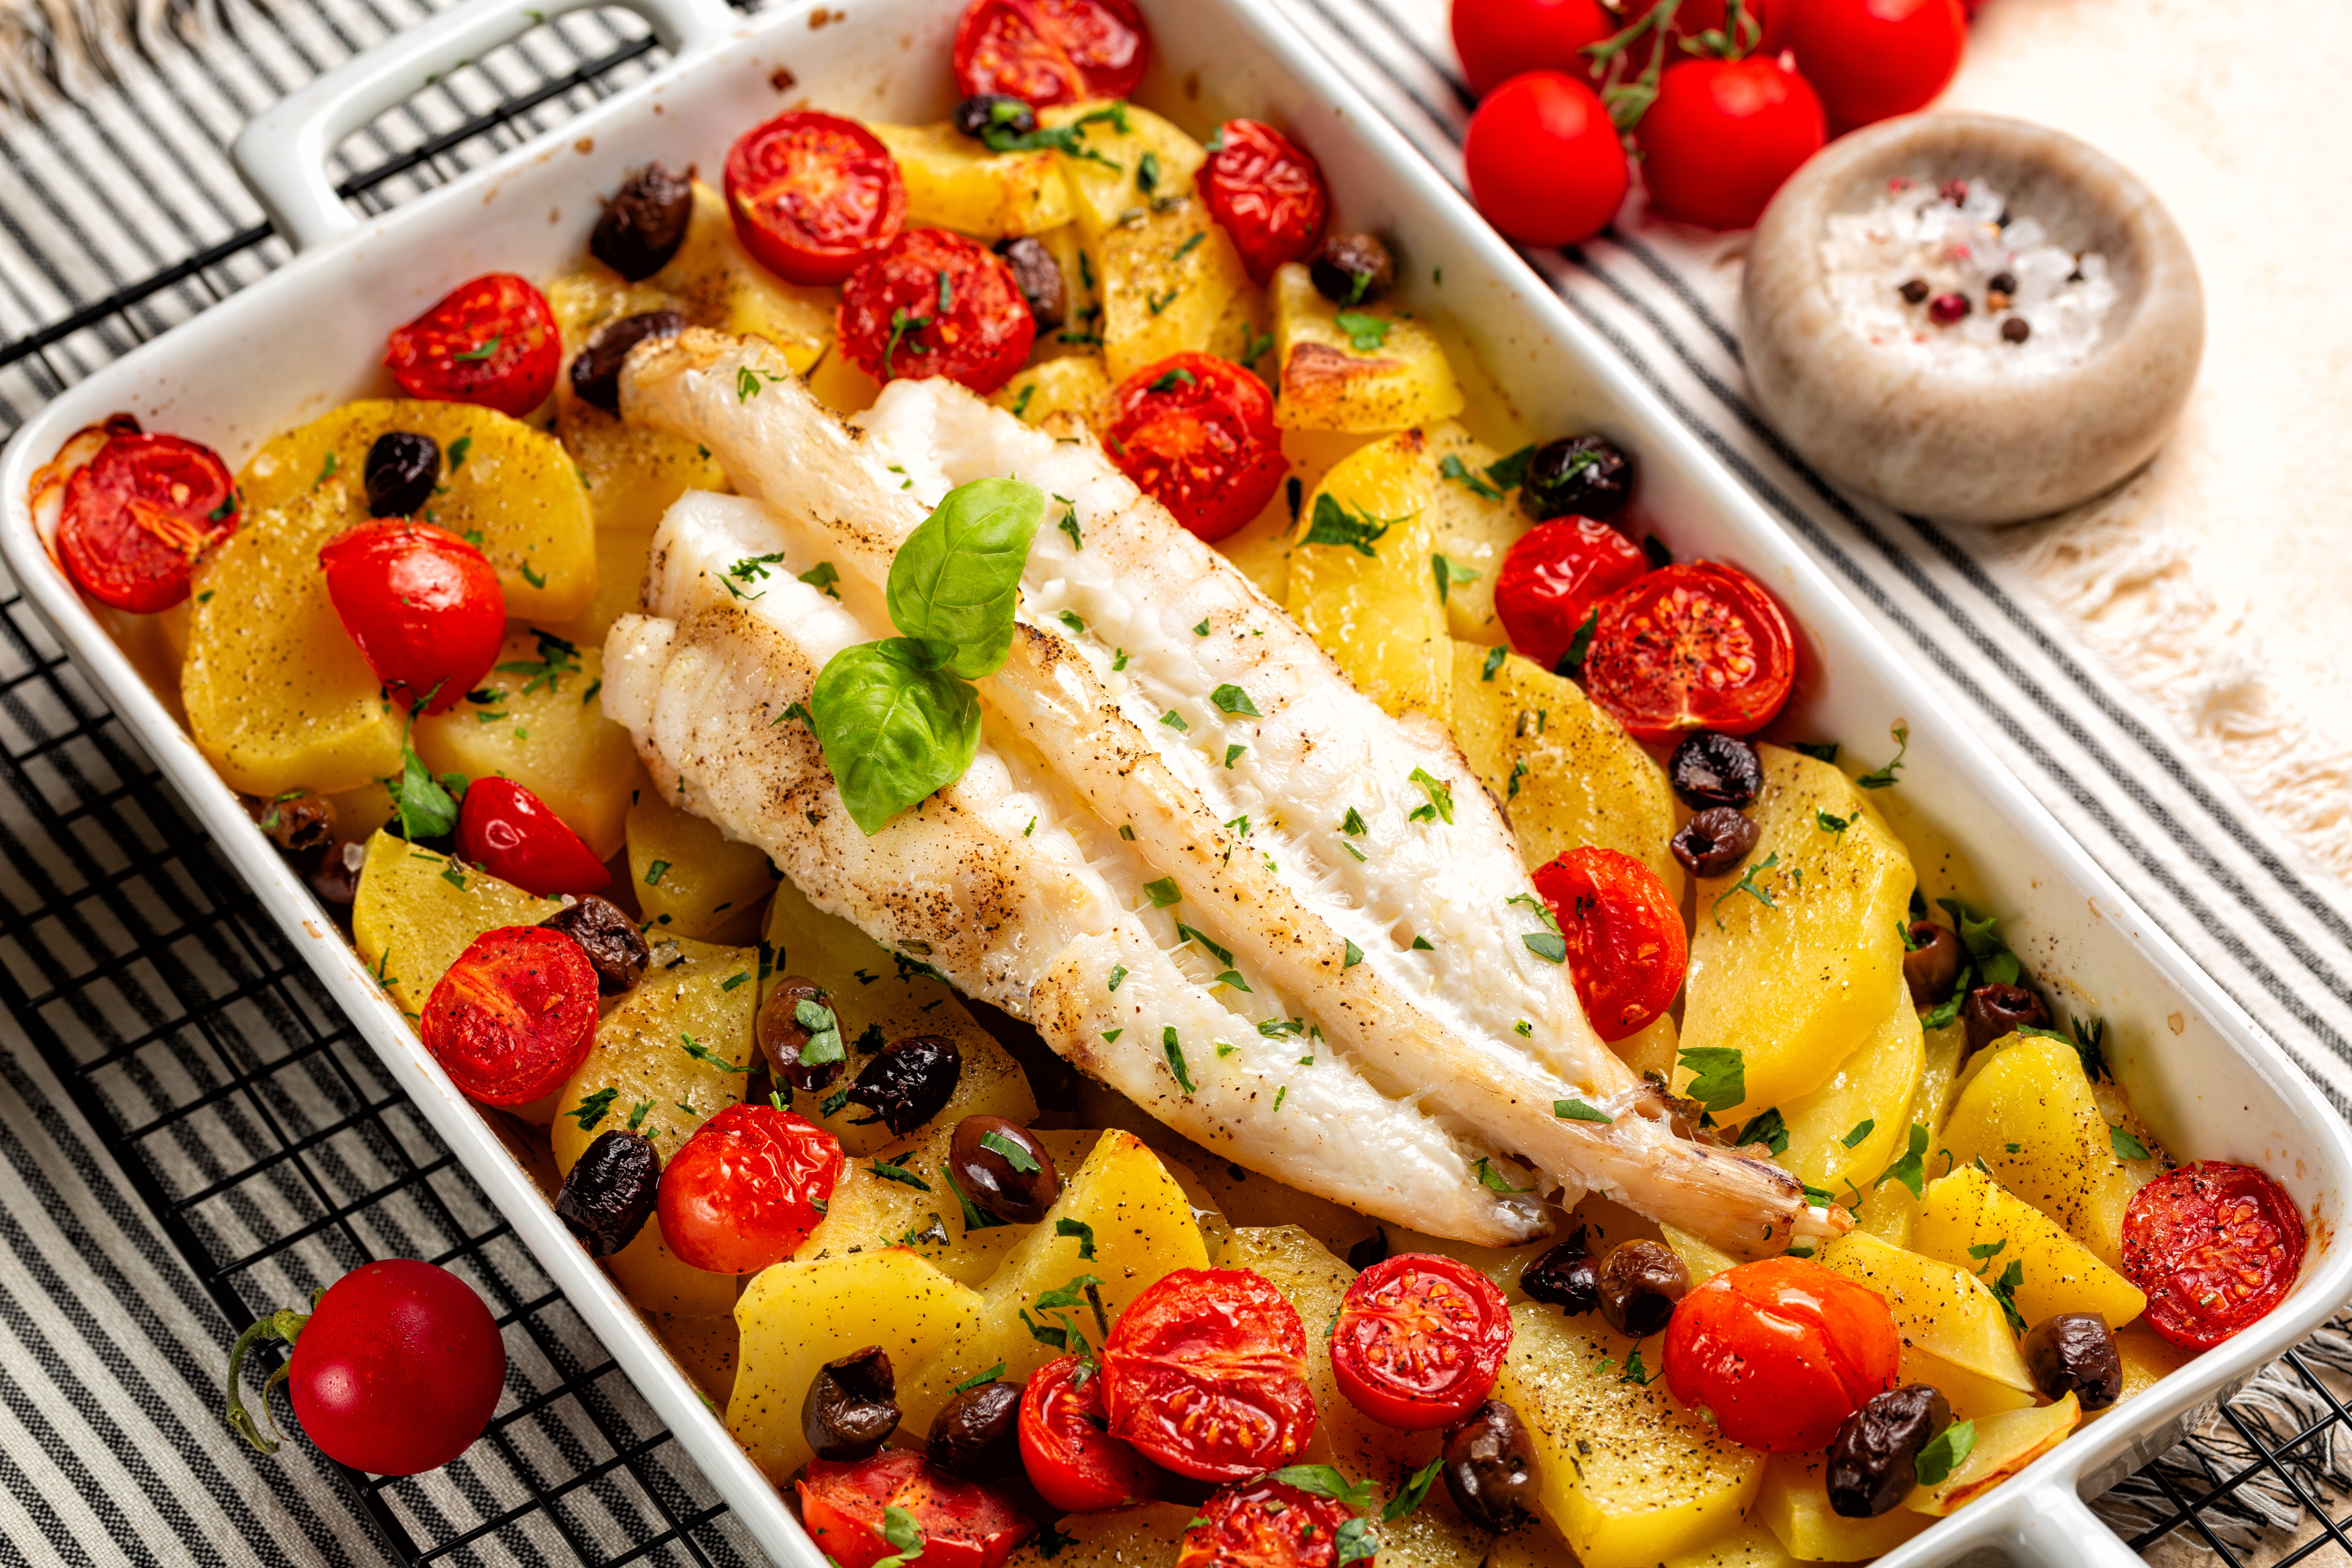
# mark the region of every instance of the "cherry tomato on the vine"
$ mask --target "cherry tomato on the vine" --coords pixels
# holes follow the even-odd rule
[[[1690,1291],[1675,1308],[1664,1337],[1664,1368],[1669,1389],[1686,1407],[1710,1409],[1723,1435],[1744,1446],[1775,1453],[1804,1453],[1827,1447],[1845,1418],[1873,1396],[1897,1384],[1901,1342],[1886,1301],[1875,1292],[1811,1260],[1780,1258],[1743,1264],[1715,1275]]]
[[[1548,669],[1557,670],[1582,626],[1601,601],[1646,574],[1651,566],[1641,549],[1613,526],[1591,518],[1568,517],[1539,523],[1513,542],[1497,574],[1495,593],[1496,612],[1515,650]]]
[[[1273,1285],[1249,1270],[1176,1269],[1145,1289],[1115,1321],[1101,1363],[1110,1434],[1129,1443],[1154,1462],[1194,1479],[1223,1481],[1263,1474],[1297,1458],[1313,1436],[1318,1416],[1305,1373],[1306,1338],[1296,1310]]]
[[[1664,59],[1669,65],[1697,51],[1715,52],[1704,35],[1714,34],[1723,37],[1741,54],[1778,54],[1787,31],[1792,0],[1742,0],[1742,14],[1736,37],[1730,35],[1729,0],[1681,0],[1667,26],[1668,43]],[[1631,26],[1655,9],[1658,0],[1633,0],[1624,5],[1624,25]],[[1634,44],[1633,65],[1647,64],[1649,37],[1646,34]]]
[[[1507,1298],[1483,1273],[1458,1259],[1434,1254],[1398,1254],[1360,1273],[1345,1293],[1328,1351],[1338,1389],[1360,1412],[1387,1426],[1425,1431],[1453,1425],[1486,1398],[1511,1342],[1513,1327]]]
[[[1574,987],[1590,1023],[1603,1041],[1612,1043],[1632,1037],[1666,1012],[1682,985],[1687,967],[1687,941],[1675,899],[1648,865],[1614,849],[1588,846],[1568,850],[1536,870],[1532,879],[1559,924]]]
[[[837,334],[844,352],[877,381],[944,376],[983,395],[993,392],[1023,366],[1034,339],[1035,321],[1010,267],[1003,258],[975,241],[942,229],[910,229],[866,261],[846,281],[837,310]]]
[[[1119,468],[1197,537],[1212,542],[1225,537],[1257,515],[1280,486],[1288,468],[1275,422],[1273,398],[1258,378],[1225,360],[1187,352],[1156,363],[1130,375],[1114,393],[1106,447]]]
[[[497,928],[474,940],[432,989],[418,1024],[423,1042],[461,1090],[479,1101],[500,1106],[526,1105],[560,1087],[585,1057],[593,1042],[598,1014],[597,978],[577,942],[559,931],[538,926]]]
[[[2220,1162],[2199,1162],[2168,1172],[2133,1194],[2122,1227],[2122,1272],[2147,1296],[2147,1322],[2168,1342],[2193,1350],[2210,1349],[2252,1325],[2281,1301],[2298,1279],[2305,1249],[2305,1228],[2293,1200],[2274,1180],[2255,1167]]]
[[[1586,80],[1562,71],[1545,69],[1513,77],[1486,97],[1472,116],[1463,146],[1465,172],[1475,202],[1483,215],[1504,235],[1530,246],[1566,246],[1587,240],[1611,222],[1626,195],[1631,177],[1620,136],[1599,96]]]
[[[954,78],[963,98],[1000,93],[1042,106],[1092,98],[1127,98],[1136,89],[1149,61],[1149,33],[1130,0],[973,0],[958,25],[951,53]]]
[[[746,132],[731,145],[726,160],[723,183],[737,237],[759,262],[790,281],[812,287],[839,283],[899,234],[908,203],[905,183],[892,153],[866,127],[854,121],[813,110],[783,113]]]
[[[460,805],[457,828],[459,858],[484,867],[491,875],[536,895],[586,894],[609,885],[611,873],[571,827],[528,788],[510,780],[490,776],[470,784]]]
[[[238,499],[227,467],[211,449],[173,435],[145,435],[131,416],[117,415],[70,437],[55,459],[34,474],[27,500],[58,561],[78,588],[111,607],[142,615],[166,609],[188,597],[193,563],[205,549],[236,531],[241,520]]]
[[[548,300],[532,283],[514,274],[492,273],[473,279],[453,290],[421,315],[391,333],[384,363],[404,393],[414,398],[476,404],[521,418],[551,396],[563,359],[560,331]]]
[[[1704,562],[1673,563],[1642,578],[1601,604],[1583,669],[1588,693],[1638,741],[1659,743],[1697,728],[1746,736],[1767,724],[1786,702],[1794,680],[1794,637],[1778,603],[1759,583],[1737,568]]]
[[[1826,132],[1822,101],[1806,79],[1770,58],[1752,57],[1736,60],[1696,59],[1673,65],[1662,74],[1656,97],[1634,132],[1643,156],[1643,181],[1653,204],[1666,215],[1720,229],[1752,226],[1787,177],[1823,145]]]
[[[1226,121],[1213,138],[1211,155],[1197,175],[1197,187],[1209,211],[1232,239],[1253,279],[1263,287],[1280,265],[1307,258],[1318,247],[1329,215],[1330,195],[1318,163],[1305,149],[1274,127],[1254,121],[1238,119]]]
[[[1969,26],[1958,0],[1806,0],[1794,15],[1787,37],[1800,72],[1817,92],[1830,123],[1843,130],[1924,108],[1947,87],[1959,68]]]
[[[917,1450],[887,1449],[866,1459],[846,1463],[813,1459],[805,1480],[796,1483],[803,1522],[814,1543],[841,1568],[865,1568],[904,1551],[885,1536],[886,1509],[902,1510],[920,1534],[920,1561],[929,1568],[997,1568],[1036,1528],[1016,1506],[989,1489],[931,1467]]]
[[[443,529],[402,520],[383,520],[340,535],[320,550],[329,593],[340,618],[393,701],[427,715],[446,711],[475,688],[495,661],[505,637],[506,604],[495,571],[477,548]]]
[[[1153,1496],[1156,1471],[1133,1447],[1107,1433],[1099,1369],[1076,1353],[1060,1357],[1029,1375],[1019,1407],[1018,1443],[1025,1472],[1041,1497],[1056,1510],[1070,1512],[1097,1511]]]
[[[1591,77],[1594,64],[1583,48],[1609,38],[1621,25],[1597,0],[1453,0],[1450,20],[1451,33],[1472,92],[1483,98],[1511,77],[1531,70],[1552,70]]]
[[[1279,1481],[1265,1479],[1218,1491],[1203,1503],[1181,1538],[1175,1568],[1336,1568],[1340,1531],[1358,1516],[1340,1500],[1312,1494]]]
[[[706,1121],[670,1159],[662,1173],[657,1208],[663,1237],[673,1255],[692,1267],[727,1275],[753,1273],[790,1256],[816,1226],[844,1167],[842,1148],[830,1133],[794,1113],[755,1102],[728,1106]]]

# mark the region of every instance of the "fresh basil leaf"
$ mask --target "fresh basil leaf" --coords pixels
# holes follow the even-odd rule
[[[969,680],[986,677],[1001,668],[1009,651],[1019,582],[1030,548],[1045,513],[1045,492],[1023,481],[987,478],[956,487],[899,547],[888,574],[886,601],[892,622],[906,637],[945,644],[951,650],[941,661],[948,670]]]
[[[1384,1545],[1370,1519],[1360,1516],[1342,1522],[1333,1533],[1333,1568],[1345,1568],[1348,1563],[1374,1559]]]
[[[976,691],[968,682],[937,667],[923,645],[903,637],[855,646],[835,654],[820,674],[809,697],[814,728],[845,807],[865,834],[872,836],[898,814],[961,777],[975,757],[982,727]]]

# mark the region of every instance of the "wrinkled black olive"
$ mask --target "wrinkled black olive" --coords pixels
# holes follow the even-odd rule
[[[1562,1241],[1528,1266],[1520,1276],[1519,1288],[1530,1300],[1561,1306],[1567,1314],[1576,1315],[1595,1310],[1599,1306],[1597,1261],[1590,1256],[1584,1226],[1580,1224]]]
[[[1669,847],[1676,861],[1694,876],[1715,877],[1727,874],[1751,852],[1761,832],[1756,823],[1734,808],[1726,806],[1707,808],[1696,814],[1670,840]]]
[[[1916,1485],[1916,1460],[1920,1450],[1952,1421],[1946,1396],[1929,1385],[1916,1384],[1877,1394],[1846,1418],[1828,1451],[1823,1478],[1832,1511],[1846,1518],[1873,1518],[1891,1510]]]
[[[1637,1340],[1663,1331],[1689,1286],[1689,1272],[1677,1255],[1662,1242],[1635,1238],[1620,1243],[1611,1250],[1601,1265],[1598,1282],[1599,1307],[1603,1319],[1619,1331]]]
[[[1066,317],[1066,284],[1060,268],[1050,251],[1037,238],[1023,236],[999,241],[993,248],[1009,265],[1018,288],[1028,305],[1038,331],[1060,328]]]
[[[1037,127],[1032,106],[1021,99],[1001,94],[982,94],[961,100],[950,115],[958,130],[967,136],[982,140],[988,130],[1000,127],[1014,135],[1025,135]]]
[[[617,413],[619,406],[618,379],[630,349],[646,340],[677,336],[688,326],[685,318],[677,311],[659,310],[631,316],[610,323],[598,331],[570,365],[570,380],[573,392],[581,399],[608,412]]]
[[[365,864],[364,845],[355,840],[346,840],[327,847],[308,874],[309,886],[323,904],[339,907],[353,904],[360,868]]]
[[[581,946],[596,975],[601,994],[620,995],[635,988],[642,977],[650,959],[649,948],[635,923],[620,908],[600,896],[587,895],[539,923],[571,937]]]
[[[934,1421],[925,1453],[929,1463],[968,1480],[989,1480],[1016,1473],[1022,1467],[1017,1437],[1021,1387],[1011,1383],[991,1382],[953,1395]]]
[[[430,500],[441,472],[441,450],[436,442],[422,434],[394,429],[376,437],[364,460],[362,477],[372,516],[379,518],[413,516]]]
[[[1383,1229],[1377,1227],[1373,1235],[1353,1245],[1347,1255],[1347,1262],[1351,1268],[1360,1272],[1386,1259],[1390,1254],[1390,1244]]]
[[[1973,988],[1960,1010],[1966,1031],[1966,1053],[1972,1054],[2023,1026],[2050,1027],[2051,1016],[2040,995],[2019,985],[1994,983]]]
[[[963,1192],[976,1205],[1000,1219],[1017,1224],[1034,1224],[1043,1218],[1060,1194],[1061,1183],[1050,1154],[1024,1127],[1001,1116],[977,1115],[964,1118],[957,1125],[950,1140],[950,1164]]]
[[[824,994],[814,982],[798,975],[786,975],[758,1012],[754,1033],[775,1077],[805,1092],[820,1092],[830,1087],[845,1070],[845,1052],[831,1059],[805,1064],[801,1058],[814,1033],[800,1022],[797,1012],[803,1003],[830,1011]],[[836,1021],[834,1036],[840,1034]]]
[[[1963,963],[1963,950],[1958,938],[1949,929],[1927,921],[1914,921],[1906,928],[1907,940],[1915,945],[1903,954],[1904,977],[1915,1009],[1937,1006],[1950,997]]]
[[[325,848],[337,838],[337,813],[331,798],[308,791],[292,791],[275,797],[242,797],[247,810],[276,847],[289,855],[304,855]]]
[[[895,1433],[902,1416],[895,1399],[895,1376],[888,1355],[879,1346],[869,1346],[824,1363],[813,1379],[803,1404],[803,1436],[817,1457],[831,1461],[854,1461],[870,1457]]]
[[[1344,307],[1371,302],[1385,295],[1394,285],[1395,265],[1388,247],[1376,236],[1362,233],[1328,236],[1309,264],[1310,276],[1318,290],[1327,299]]]
[[[2115,1336],[2102,1317],[2095,1313],[2060,1313],[2042,1320],[2024,1336],[2020,1345],[2037,1386],[2046,1397],[2054,1401],[2072,1390],[2085,1412],[2107,1408],[2120,1397],[2124,1377]]]
[[[1716,806],[1743,807],[1752,803],[1760,792],[1763,781],[1760,759],[1752,744],[1737,737],[1703,730],[1685,736],[1671,753],[1668,767],[1670,782],[1676,795],[1696,811]]]
[[[1574,514],[1605,521],[1622,509],[1633,481],[1632,460],[1612,445],[1597,437],[1577,436],[1549,443],[1533,453],[1523,477],[1519,500],[1524,512],[1538,521]]]
[[[640,1132],[614,1128],[599,1134],[582,1153],[564,1178],[555,1201],[555,1212],[583,1242],[591,1257],[601,1258],[619,1253],[634,1240],[655,1207],[658,1191],[659,1156],[651,1140]]]
[[[639,281],[660,270],[675,256],[684,240],[694,207],[690,178],[671,174],[657,163],[648,165],[625,183],[606,206],[591,233],[590,253],[629,281]]]
[[[1532,1519],[1539,1482],[1533,1445],[1517,1412],[1503,1401],[1488,1399],[1447,1433],[1442,1452],[1444,1479],[1457,1508],[1475,1527],[1499,1533],[1514,1531]]]
[[[894,1042],[865,1067],[848,1092],[849,1101],[871,1111],[894,1136],[904,1137],[941,1111],[953,1093],[961,1070],[960,1052],[952,1041],[944,1037],[916,1036]]]

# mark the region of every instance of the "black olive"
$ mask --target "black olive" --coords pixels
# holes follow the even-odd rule
[[[845,1052],[826,1060],[804,1063],[802,1057],[814,1033],[798,1016],[803,1005],[829,1013],[824,993],[814,982],[794,974],[783,978],[758,1012],[755,1035],[775,1077],[805,1092],[820,1092],[830,1087],[845,1069]],[[836,1019],[831,1044],[837,1047],[839,1031]]]
[[[372,517],[408,517],[422,510],[431,497],[440,476],[441,454],[437,444],[422,434],[396,429],[379,436],[372,445],[364,461],[362,477]]]
[[[2044,1396],[2054,1401],[2072,1390],[2084,1411],[2103,1410],[2116,1403],[2123,1390],[2123,1374],[2116,1338],[2102,1316],[2095,1313],[2060,1313],[2042,1320],[2024,1336],[2020,1345],[2036,1384]]]
[[[1702,729],[1685,737],[1671,753],[1668,767],[1670,782],[1676,795],[1696,811],[1717,806],[1743,807],[1754,802],[1763,786],[1761,762],[1753,745],[1737,737]]]
[[[934,1420],[925,1453],[929,1464],[969,1480],[990,1480],[1011,1475],[1022,1468],[1017,1436],[1022,1387],[1009,1383],[992,1381],[954,1394]]]
[[[1906,928],[1907,940],[1915,945],[1904,953],[1903,965],[1905,979],[1915,1009],[1937,1006],[1950,997],[1964,961],[1960,942],[1949,929],[1927,921],[1914,921]]]
[[[572,938],[582,948],[597,976],[600,994],[617,996],[635,988],[650,959],[649,948],[635,921],[622,909],[603,898],[589,894],[539,923]]]
[[[1601,1313],[1612,1328],[1632,1338],[1641,1339],[1663,1330],[1689,1287],[1688,1270],[1677,1255],[1662,1242],[1636,1238],[1617,1244],[1602,1261],[1599,1271],[1598,1296]]]
[[[1568,1237],[1528,1265],[1520,1275],[1519,1288],[1530,1300],[1561,1306],[1567,1314],[1576,1315],[1595,1310],[1599,1306],[1597,1261],[1590,1256],[1584,1226],[1580,1223]]]
[[[964,1118],[956,1126],[950,1142],[950,1164],[963,1192],[975,1205],[996,1217],[1015,1224],[1034,1224],[1042,1219],[1060,1194],[1061,1183],[1051,1155],[1024,1127],[1000,1116],[976,1115]]]
[[[1360,1272],[1386,1259],[1390,1254],[1390,1244],[1383,1229],[1377,1227],[1373,1235],[1353,1245],[1347,1255],[1347,1262],[1351,1268]]]
[[[339,907],[354,903],[360,867],[365,864],[364,846],[357,840],[345,840],[326,847],[307,875],[310,887],[323,904]]]
[[[620,188],[600,216],[588,240],[591,253],[629,281],[641,280],[660,270],[678,250],[686,237],[694,205],[690,178],[673,174],[656,162],[638,173]]]
[[[1310,276],[1318,290],[1327,299],[1344,307],[1374,301],[1387,293],[1394,285],[1395,265],[1388,247],[1376,236],[1361,234],[1328,235],[1310,262]]]
[[[583,1152],[567,1173],[555,1200],[555,1211],[593,1258],[608,1258],[623,1250],[634,1240],[656,1205],[660,1163],[654,1143],[640,1132],[614,1128],[598,1135]]]
[[[1066,317],[1066,284],[1060,268],[1050,251],[1038,239],[1024,236],[999,241],[994,247],[1012,270],[1017,287],[1028,305],[1037,330],[1041,331],[1061,327]]]
[[[873,1455],[895,1432],[902,1417],[895,1400],[895,1374],[888,1356],[879,1346],[869,1346],[824,1363],[813,1379],[803,1404],[803,1436],[818,1458],[837,1462],[861,1460]]]
[[[337,814],[330,797],[299,789],[273,797],[242,797],[247,811],[276,847],[289,855],[304,855],[325,848],[337,838]]]
[[[1037,127],[1033,107],[1021,99],[1001,94],[981,94],[960,101],[950,116],[959,132],[975,139],[983,139],[986,132],[999,127],[1015,136],[1026,135]]]
[[[1696,814],[1670,840],[1669,847],[1676,861],[1694,876],[1715,877],[1727,874],[1751,852],[1761,832],[1756,823],[1734,808],[1726,806],[1707,808]]]
[[[961,1070],[960,1052],[954,1043],[945,1037],[916,1036],[892,1043],[864,1068],[848,1091],[849,1102],[867,1109],[895,1137],[904,1137],[941,1111],[953,1093]]]
[[[1488,1399],[1447,1432],[1442,1451],[1443,1473],[1447,1490],[1464,1517],[1477,1528],[1501,1534],[1517,1529],[1533,1518],[1539,1477],[1532,1443],[1517,1413],[1503,1401]]]
[[[1828,1451],[1823,1478],[1832,1511],[1844,1518],[1873,1518],[1890,1511],[1916,1484],[1916,1460],[1920,1450],[1952,1421],[1946,1397],[1930,1385],[1915,1384],[1877,1394],[1846,1418]]]
[[[1606,521],[1622,508],[1634,479],[1631,460],[1614,446],[1596,437],[1578,436],[1551,442],[1538,448],[1530,458],[1522,479],[1520,504],[1527,515],[1538,521],[1572,514]]]
[[[688,322],[677,311],[659,310],[632,316],[609,323],[598,331],[571,363],[570,379],[572,390],[579,398],[608,412],[619,412],[619,377],[630,349],[645,340],[675,337],[685,330]]]
[[[2049,1028],[2052,1017],[2039,994],[2018,985],[1994,983],[1972,988],[1961,1010],[1966,1034],[1966,1052],[1971,1054],[2025,1026]]]

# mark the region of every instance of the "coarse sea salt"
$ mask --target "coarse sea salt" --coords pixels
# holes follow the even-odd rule
[[[1984,180],[1949,181],[1942,186],[1896,176],[1867,212],[1832,216],[1822,246],[1822,268],[1833,304],[1849,327],[1875,344],[1943,373],[1980,376],[2032,376],[2072,368],[2089,357],[2119,296],[2102,254],[2074,254],[2052,242],[2038,220],[2010,213],[2003,196]],[[1968,302],[1969,313],[1946,325],[1931,315],[1931,307],[1956,294]],[[2022,342],[2003,337],[2004,324],[2021,320],[2029,331]],[[2015,285],[2004,302],[1989,286],[2005,273]]]

